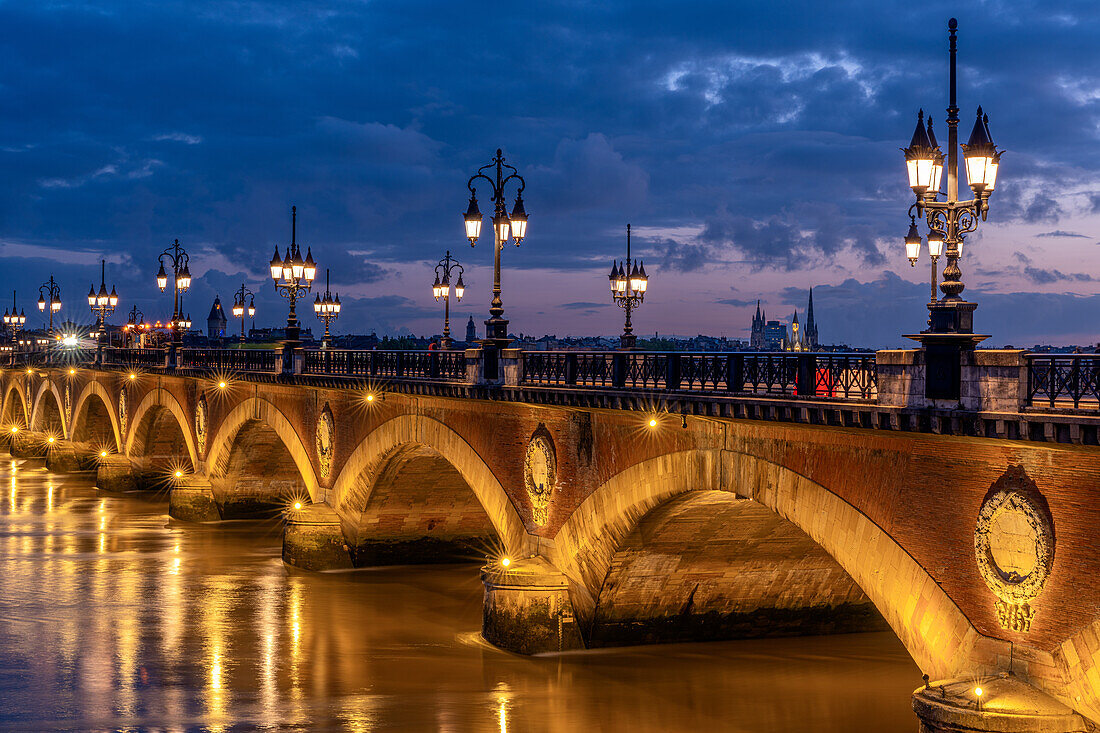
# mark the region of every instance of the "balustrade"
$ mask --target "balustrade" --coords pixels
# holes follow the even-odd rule
[[[1029,405],[1044,405],[1051,408],[1066,407],[1100,409],[1100,354],[1027,354],[1027,400]]]
[[[523,384],[627,389],[714,392],[766,395],[779,395],[833,399],[873,399],[877,394],[874,354],[796,353],[709,353],[617,352],[523,352]]]

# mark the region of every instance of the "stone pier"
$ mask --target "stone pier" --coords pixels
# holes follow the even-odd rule
[[[282,551],[283,561],[289,565],[311,571],[339,569],[348,569],[353,566],[349,548],[345,541],[339,517],[332,508],[324,504],[307,504],[286,512]]]
[[[98,470],[99,454],[92,446],[67,440],[57,440],[52,444],[48,444],[45,466],[49,471],[57,473],[67,473]]]
[[[195,522],[207,522],[220,521],[222,517],[209,480],[201,474],[189,474],[177,480],[171,489],[169,499],[169,515],[174,519]]]
[[[483,635],[487,641],[507,650],[522,654],[534,654],[584,648],[569,596],[567,579],[564,574],[545,559],[537,556],[518,560],[510,560],[506,566],[503,559],[482,568],[481,577],[485,587]]]
[[[49,445],[47,433],[25,430],[21,430],[11,435],[10,454],[16,458],[46,458]]]

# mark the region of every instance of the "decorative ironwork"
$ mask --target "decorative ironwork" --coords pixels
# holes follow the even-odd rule
[[[467,212],[464,216],[466,235],[473,247],[479,238],[482,221],[476,198],[475,184],[479,179],[488,182],[491,188],[494,211],[492,220],[494,235],[494,270],[493,293],[490,310],[490,317],[486,323],[486,340],[495,343],[498,349],[508,343],[508,321],[503,318],[504,310],[501,297],[501,254],[504,244],[511,239],[518,247],[526,235],[527,217],[522,198],[525,187],[525,181],[516,168],[506,163],[501,149],[498,149],[491,163],[481,167],[469,180],[467,185],[471,195]],[[510,181],[518,181],[518,187],[512,213],[507,214],[505,188]],[[486,175],[485,170],[494,173],[493,177]]]
[[[407,379],[462,380],[466,379],[466,366],[465,353],[461,351],[394,351],[372,350],[366,351],[328,349],[304,352],[303,373],[342,376],[386,377]]]
[[[1070,354],[1064,355],[1042,354],[1029,354],[1025,356],[1027,363],[1027,401],[1031,406],[1044,403],[1052,409],[1058,406],[1080,408],[1083,403],[1093,409],[1100,407],[1100,354]]]
[[[180,349],[179,364],[180,368],[217,370],[229,372],[276,372],[280,353],[271,349]]]
[[[724,392],[840,399],[873,399],[878,395],[875,354],[790,353],[728,353],[619,352],[522,352],[524,384],[679,391]]]

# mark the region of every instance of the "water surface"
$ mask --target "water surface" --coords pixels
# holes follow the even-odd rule
[[[4,462],[0,509],[0,730],[210,730],[493,731],[586,731],[789,731],[889,733],[916,729],[909,693],[921,683],[918,669],[890,633],[625,648],[525,658],[493,649],[479,639],[482,591],[475,566],[404,567],[312,575],[287,569],[280,560],[280,524],[242,521],[204,527],[168,521],[166,498],[97,494],[90,475],[52,475],[37,461],[19,461],[14,471]]]

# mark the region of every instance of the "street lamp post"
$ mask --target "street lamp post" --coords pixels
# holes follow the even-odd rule
[[[48,305],[49,309],[48,324],[48,335],[53,336],[53,328],[52,323],[54,314],[60,310],[62,303],[60,297],[60,288],[51,274],[49,281],[41,285],[39,289],[40,293],[40,297],[37,304],[41,313],[47,310],[47,297],[49,298]]]
[[[463,280],[464,268],[456,259],[452,258],[448,249],[445,256],[435,267],[435,280],[432,287],[433,296],[437,302],[442,298],[445,305],[445,317],[442,342],[442,349],[450,349],[453,343],[450,336],[449,317],[449,304],[451,289],[451,275],[456,269],[459,275],[454,285],[454,294],[457,301],[461,301],[465,288]]]
[[[25,312],[16,308],[16,293],[13,289],[13,306],[10,313],[6,310],[3,316],[3,323],[11,332],[13,344],[17,343],[18,337],[18,332],[23,329],[26,319]]]
[[[958,399],[960,392],[960,360],[962,351],[971,350],[988,336],[973,333],[973,313],[978,304],[966,301],[960,296],[965,287],[959,266],[965,235],[977,229],[979,221],[987,218],[989,198],[995,187],[1001,154],[990,138],[987,117],[979,106],[970,139],[962,147],[968,183],[974,195],[972,199],[959,201],[958,112],[956,97],[956,19],[949,20],[949,105],[947,109],[948,143],[946,172],[947,188],[945,199],[941,201],[939,189],[944,166],[944,156],[933,133],[931,118],[925,124],[921,110],[910,146],[903,149],[910,186],[917,200],[910,208],[911,224],[905,243],[907,257],[914,266],[919,256],[921,241],[914,217],[923,217],[929,229],[929,253],[933,260],[932,295],[929,304],[928,330],[908,336],[924,346],[927,369],[926,397],[940,399]],[[939,289],[944,297],[936,299],[935,289],[935,263],[941,253],[947,257]]]
[[[105,260],[101,260],[101,285],[98,294],[92,286],[87,297],[89,306],[92,313],[97,315],[97,343],[96,364],[102,364],[102,352],[106,329],[105,318],[113,313],[118,301],[118,297],[114,286],[109,294],[105,286]]]
[[[525,183],[515,167],[506,164],[500,148],[492,162],[482,167],[468,180],[468,188],[471,194],[469,206],[464,218],[466,235],[473,247],[477,243],[482,225],[482,216],[476,200],[475,181],[481,179],[488,182],[491,187],[494,212],[492,219],[495,243],[493,297],[490,310],[490,317],[486,322],[486,338],[483,343],[490,345],[498,351],[508,345],[508,321],[502,317],[504,312],[501,296],[501,253],[504,245],[511,238],[518,247],[526,235],[527,218],[522,199]],[[519,182],[515,202],[511,216],[506,212],[505,185],[512,180]],[[495,173],[495,178],[485,174],[486,169]]]
[[[126,326],[127,333],[137,333],[139,348],[144,347],[144,334],[140,332],[144,327],[144,315],[135,304],[128,315],[128,320]],[[132,345],[133,339],[132,337],[127,341]]]
[[[286,249],[285,257],[280,257],[277,245],[270,265],[270,270],[276,291],[289,300],[289,310],[285,335],[283,358],[283,372],[289,374],[294,373],[294,355],[300,347],[300,330],[296,312],[296,301],[302,294],[311,290],[311,284],[316,274],[316,266],[311,254],[311,249],[307,248],[307,257],[303,260],[296,239],[296,205],[292,209],[292,242]]]
[[[326,289],[323,298],[319,295],[315,297],[313,306],[316,316],[325,323],[325,329],[321,347],[327,350],[330,346],[330,322],[337,319],[341,310],[341,305],[338,293],[333,297],[329,288],[329,270],[326,268]]]
[[[241,331],[239,344],[243,345],[245,342],[245,313],[248,318],[254,318],[256,311],[254,301],[254,294],[242,282],[241,288],[234,295],[234,302],[232,308],[232,312],[233,316],[241,319]],[[248,301],[246,306],[246,297]]]
[[[627,254],[625,265],[621,262],[617,264],[613,261],[613,265],[609,278],[610,285],[614,302],[625,311],[624,333],[620,336],[620,348],[624,350],[633,349],[636,345],[636,336],[633,332],[631,314],[644,300],[648,284],[648,279],[642,263],[631,259],[630,246],[631,225],[627,224]]]
[[[172,327],[168,358],[168,367],[174,369],[177,365],[178,352],[182,345],[182,330],[179,325],[182,319],[181,308],[181,294],[189,289],[191,282],[191,276],[189,270],[189,255],[176,239],[173,244],[158,256],[160,268],[156,277],[159,289],[164,292],[167,286],[167,274],[165,268],[165,258],[167,258],[173,272],[174,281],[173,285],[174,293]]]

